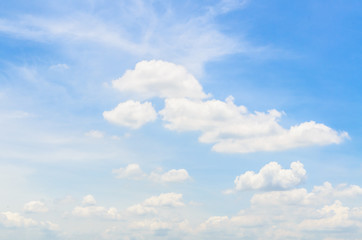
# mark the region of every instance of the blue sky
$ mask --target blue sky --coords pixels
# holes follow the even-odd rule
[[[0,239],[119,239],[126,240],[157,239],[362,239],[362,153],[360,147],[362,143],[361,50],[361,1],[276,1],[254,0],[186,1],[107,1],[96,0],[70,1],[4,1],[0,3],[0,162]]]

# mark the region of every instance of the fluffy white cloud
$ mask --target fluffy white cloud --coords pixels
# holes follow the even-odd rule
[[[281,165],[276,162],[271,162],[267,164],[257,173],[252,171],[248,171],[241,175],[236,177],[235,182],[234,180],[236,190],[249,190],[272,189],[288,189],[293,187],[301,183],[305,179],[306,175],[306,171],[304,168],[303,164],[299,162],[292,162],[289,169],[282,169]]]
[[[85,133],[85,137],[86,136],[94,138],[102,138],[104,137],[104,133],[100,131],[96,130],[92,130],[90,131]]]
[[[117,209],[113,207],[109,208],[108,208],[101,206],[89,206],[81,207],[83,206],[78,206],[74,208],[72,212],[73,215],[79,217],[99,217],[109,219],[119,219],[120,217],[120,215]]]
[[[84,195],[82,202],[83,205],[95,205],[96,203],[96,202],[95,198],[91,195],[90,194],[85,196]]]
[[[156,208],[144,206],[143,204],[137,204],[132,206],[126,209],[128,210],[126,211],[139,215],[152,214],[156,214],[157,212]]]
[[[307,219],[302,222],[299,226],[301,228],[310,231],[340,231],[346,229],[356,228],[357,229],[362,227],[362,222],[353,220],[351,217],[352,213],[350,208],[342,205],[340,201],[336,200],[332,205],[326,205],[321,209],[317,211],[318,213],[316,219]]]
[[[164,193],[157,196],[153,196],[145,200],[143,204],[146,206],[161,207],[163,206],[174,207],[184,206],[184,203],[182,201],[182,194],[174,193]]]
[[[126,178],[139,180],[148,176],[149,179],[156,182],[183,182],[187,180],[191,179],[186,169],[174,169],[167,171],[169,172],[162,173],[162,170],[158,169],[154,171],[149,174],[147,174],[143,172],[138,164],[130,164],[123,168],[115,169],[112,171],[116,176],[118,178]]]
[[[190,179],[190,177],[186,169],[173,169],[163,174],[161,174],[156,172],[152,172],[150,175],[150,179],[155,180],[153,181],[170,182],[182,182]]]
[[[34,227],[38,227],[50,230],[58,230],[58,225],[48,221],[37,221],[30,218],[26,218],[22,216],[18,213],[7,211],[9,212],[1,212],[0,215],[0,222],[3,226],[8,227],[19,227],[23,228]]]
[[[326,182],[320,186],[315,186],[311,192],[309,192],[303,188],[297,189],[293,189],[286,191],[275,191],[263,193],[256,194],[252,197],[251,202],[254,205],[262,206],[283,205],[316,205],[327,201],[331,199],[337,199],[354,197],[358,196],[362,196],[362,188],[356,185],[351,185],[341,184],[334,187],[328,182]]]
[[[259,112],[249,113],[245,107],[235,105],[231,96],[226,101],[214,100],[203,101],[199,100],[192,100],[184,98],[174,98],[165,100],[165,108],[159,112],[165,122],[165,127],[171,130],[182,131],[200,131],[201,135],[199,141],[205,143],[214,143],[212,150],[219,152],[224,152],[243,153],[261,151],[274,151],[312,145],[318,145],[337,144],[349,137],[346,132],[338,132],[322,124],[316,123],[314,121],[306,122],[293,126],[289,129],[284,128],[277,123],[282,113],[275,110],[270,110],[266,113]]]
[[[24,206],[24,211],[29,212],[48,212],[48,209],[44,203],[40,201],[33,201],[26,203]]]
[[[124,168],[115,169],[112,171],[116,176],[118,178],[122,178],[139,179],[144,178],[146,175],[141,169],[139,165],[137,164],[129,164]]]
[[[149,122],[156,120],[157,114],[150,102],[141,103],[137,101],[129,100],[121,103],[120,102],[116,108],[110,111],[103,111],[103,117],[108,121],[115,124],[136,129],[140,128],[143,125]]]
[[[202,87],[199,83],[183,66],[168,62],[157,60],[152,60],[150,61],[142,61],[137,63],[134,70],[128,70],[121,78],[117,79],[112,82],[113,87],[124,93],[132,95],[137,98],[146,99],[154,97],[167,98],[174,97],[179,98],[184,97],[196,99],[205,98],[207,95],[203,92]]]

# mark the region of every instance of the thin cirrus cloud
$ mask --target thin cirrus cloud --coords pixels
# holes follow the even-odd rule
[[[212,149],[217,152],[234,153],[246,153],[262,151],[278,151],[307,146],[318,145],[338,144],[349,138],[348,133],[343,131],[339,132],[323,124],[312,121],[305,122],[286,128],[278,123],[283,113],[273,109],[266,112],[258,112],[250,113],[245,106],[236,105],[232,96],[223,101],[215,99],[203,100],[211,95],[205,94],[197,80],[181,66],[169,62],[151,60],[153,61],[143,61],[137,64],[134,70],[128,70],[123,77],[113,81],[113,87],[124,93],[128,92],[136,98],[152,98],[157,97],[165,99],[165,107],[158,112],[164,123],[165,128],[176,131],[201,131],[200,142],[213,144]],[[157,115],[150,102],[141,103],[137,101],[130,100],[120,104],[113,110],[103,112],[104,118],[113,123],[134,128],[140,128],[143,124],[156,119]]]
[[[128,164],[127,166],[123,168],[115,169],[111,172],[113,172],[117,178],[121,178],[138,180],[143,179],[147,177],[151,180],[157,182],[165,182],[163,183],[172,182],[183,182],[188,180],[192,178],[188,174],[187,170],[183,169],[172,169],[164,173],[158,171],[154,171],[149,174],[144,173],[139,164]]]
[[[292,162],[289,169],[282,169],[281,165],[276,162],[271,162],[262,167],[258,173],[252,171],[248,171],[241,175],[236,177],[235,182],[235,190],[239,191],[250,190],[260,190],[283,189],[289,189],[294,187],[298,185],[303,182],[306,177],[306,171],[304,168],[303,164],[299,162]]]

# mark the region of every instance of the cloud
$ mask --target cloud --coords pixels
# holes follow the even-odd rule
[[[6,212],[1,212],[0,215],[0,222],[3,226],[8,227],[28,228],[31,227],[38,227],[54,231],[59,229],[58,225],[48,221],[37,221],[30,218],[26,218],[22,216],[18,213],[8,211]]]
[[[145,177],[146,175],[141,169],[139,165],[137,164],[129,164],[124,168],[115,169],[112,171],[116,176],[118,178],[123,178],[136,179],[141,179]]]
[[[314,145],[319,145],[338,144],[348,137],[347,132],[338,132],[322,124],[312,121],[299,124],[286,129],[279,125],[278,121],[282,113],[275,110],[270,110],[266,113],[259,112],[249,113],[245,106],[238,106],[234,104],[232,96],[226,99],[226,101],[214,100],[203,101],[199,100],[192,100],[184,98],[165,99],[165,108],[159,112],[165,122],[165,127],[171,130],[180,131],[200,131],[201,135],[198,140],[203,143],[214,143],[212,150],[217,152],[238,153],[245,153],[261,151],[278,151],[293,148]]]
[[[146,99],[155,97],[164,98],[181,98],[185,97],[195,99],[200,99],[208,97],[203,91],[201,86],[194,76],[189,73],[188,72],[185,67],[172,63],[159,60],[152,60],[150,61],[142,61],[137,63],[134,70],[127,70],[125,74],[120,78],[113,81],[112,82],[113,87],[125,94],[129,94],[135,98]]]
[[[362,188],[356,185],[352,185],[340,184],[333,188],[332,183],[326,182],[320,186],[314,186],[311,192],[308,192],[305,188],[293,189],[285,191],[275,191],[257,194],[254,195],[251,199],[251,204],[261,206],[284,205],[313,205],[324,203],[331,199],[352,198],[350,197],[362,196]]]
[[[156,172],[152,172],[150,175],[150,179],[155,180],[153,181],[168,182],[182,182],[190,179],[190,177],[186,169],[173,169],[163,174],[161,174]]]
[[[101,206],[88,206],[84,207],[80,206],[78,206],[74,208],[72,212],[73,215],[79,217],[86,217],[84,218],[91,217],[99,217],[107,219],[120,219],[120,214],[119,214],[117,209],[113,207],[109,208],[108,208]]]
[[[82,202],[83,205],[95,205],[96,203],[96,202],[95,198],[91,195],[90,194],[85,196],[84,195]]]
[[[115,124],[136,129],[140,128],[140,127],[148,122],[151,122],[157,119],[157,114],[150,102],[141,103],[137,101],[129,100],[119,104],[114,110],[108,111],[103,112],[103,117],[108,121]]]
[[[125,178],[139,180],[147,177],[151,180],[157,182],[183,182],[188,180],[192,178],[188,174],[187,170],[183,169],[172,169],[167,172],[163,173],[162,173],[160,169],[158,169],[154,171],[149,174],[147,174],[143,172],[138,164],[129,164],[124,168],[114,169],[112,172],[115,174],[117,178]]]
[[[26,203],[24,206],[24,211],[29,212],[35,213],[48,212],[48,209],[44,203],[40,201],[33,201]]]
[[[74,216],[87,218],[92,217],[98,217],[107,219],[111,219],[115,220],[116,219],[120,219],[121,216],[117,209],[113,207],[108,208],[101,206],[95,206],[96,202],[95,198],[91,195],[90,194],[83,197],[82,204],[84,206],[76,206],[72,211],[72,215]]]
[[[163,206],[174,207],[184,206],[184,204],[182,201],[182,194],[174,193],[164,193],[157,196],[153,196],[145,200],[143,204],[146,206],[159,207]]]
[[[100,131],[96,130],[92,130],[90,131],[85,133],[85,136],[93,138],[102,138],[104,137],[104,133]]]
[[[317,211],[318,215],[316,219],[306,219],[300,223],[299,227],[305,230],[312,231],[332,231],[332,232],[344,230],[348,230],[352,228],[359,229],[362,227],[362,222],[354,220],[351,216],[352,215],[352,211],[349,207],[343,206],[340,201],[336,200],[332,205],[326,205],[321,209]]]
[[[300,184],[306,177],[306,171],[304,168],[303,164],[299,162],[292,162],[289,169],[282,169],[281,165],[276,162],[271,162],[267,164],[257,173],[252,171],[248,171],[240,176],[237,176],[234,182],[235,184],[235,188],[237,191],[250,190],[259,190],[282,189],[289,189],[294,187]]]
[[[352,185],[340,184],[334,187],[330,183],[326,182],[320,186],[314,186],[313,190],[310,192],[303,188],[269,192],[254,194],[251,200],[251,207],[242,210],[234,216],[211,216],[198,226],[197,231],[199,239],[208,237],[212,239],[219,239],[226,235],[228,239],[270,239],[274,240],[285,239],[359,239],[362,234],[362,207],[354,205],[360,200],[362,188],[356,185]],[[352,207],[347,206],[342,204],[342,198],[350,202],[353,198],[357,198]]]
[[[156,208],[144,206],[143,204],[137,204],[132,206],[126,209],[128,210],[126,211],[139,215],[152,214],[156,214],[157,212]]]

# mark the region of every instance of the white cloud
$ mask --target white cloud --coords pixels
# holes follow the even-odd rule
[[[113,169],[112,171],[116,176],[118,178],[125,178],[139,180],[147,177],[151,180],[157,182],[183,182],[188,180],[192,178],[188,174],[187,170],[183,169],[172,169],[167,172],[163,173],[162,174],[162,169],[157,169],[149,174],[144,173],[141,168],[138,164],[128,164],[125,168]]]
[[[22,216],[18,213],[7,211],[9,212],[1,212],[0,215],[0,222],[3,226],[8,227],[20,227],[22,228],[37,227],[43,228],[54,231],[59,229],[58,225],[48,221],[37,221],[30,218],[26,218]]]
[[[362,188],[356,185],[351,185],[341,184],[334,187],[329,182],[325,182],[322,186],[314,186],[313,190],[309,193],[305,188],[293,189],[286,191],[275,191],[263,193],[256,194],[252,197],[251,202],[254,205],[262,206],[283,205],[315,205],[328,202],[328,200],[333,199],[349,198],[358,196],[362,196]]]
[[[137,179],[141,179],[147,176],[146,175],[144,172],[143,172],[138,164],[129,164],[124,168],[115,169],[112,171],[116,176],[118,178],[122,178]]]
[[[161,174],[156,172],[152,172],[150,175],[150,179],[155,180],[153,181],[168,182],[182,182],[190,179],[190,177],[186,169],[173,169],[163,174]]]
[[[103,112],[103,117],[108,121],[115,124],[136,129],[140,128],[140,127],[148,122],[151,122],[157,119],[157,114],[150,102],[141,103],[137,101],[129,100],[119,104],[114,110],[108,111]]]
[[[120,219],[120,214],[119,214],[117,209],[113,207],[109,208],[108,208],[101,206],[89,206],[81,207],[83,206],[78,206],[74,208],[72,212],[73,215],[79,217],[86,217],[84,218],[91,217],[99,217],[109,219]]]
[[[289,189],[298,185],[305,179],[306,175],[306,171],[302,163],[298,162],[292,162],[289,169],[282,169],[281,165],[276,162],[271,162],[262,167],[258,174],[252,171],[248,171],[240,176],[237,176],[234,182],[235,184],[235,189],[239,191],[245,190],[276,189]]]
[[[48,212],[48,209],[44,203],[40,201],[33,201],[26,203],[24,206],[24,211],[29,212],[35,212],[33,213],[39,212],[37,213],[42,212]]]
[[[301,228],[310,231],[340,231],[344,229],[348,229],[355,228],[357,229],[362,227],[362,222],[353,220],[351,217],[351,210],[349,207],[343,206],[340,201],[336,200],[332,205],[326,205],[321,209],[317,211],[318,215],[316,219],[307,219],[302,222],[299,226]]]
[[[95,138],[102,138],[104,137],[104,133],[100,131],[96,130],[92,130],[90,131],[85,133],[85,136]]]
[[[126,211],[139,215],[152,214],[156,214],[157,212],[157,210],[156,209],[152,207],[148,207],[141,204],[137,204],[132,206],[126,209],[128,210]]]
[[[168,98],[172,97],[177,98],[188,97],[186,98],[200,99],[205,98],[207,95],[203,92],[202,87],[199,83],[183,66],[168,62],[157,60],[153,60],[149,61],[142,61],[137,63],[134,70],[127,70],[125,74],[121,78],[117,79],[112,82],[113,87],[126,94],[130,94],[134,97],[143,99],[154,98],[152,97]]]
[[[312,145],[318,145],[337,144],[342,142],[349,135],[345,132],[338,132],[322,124],[316,123],[314,121],[306,122],[293,126],[289,129],[284,128],[277,123],[282,113],[275,110],[270,110],[266,113],[259,112],[249,113],[245,106],[238,106],[233,103],[233,97],[228,97],[226,101],[212,100],[205,101],[185,99],[166,99],[164,109],[159,112],[165,122],[165,127],[171,130],[182,131],[200,131],[201,135],[199,141],[205,143],[214,143],[212,150],[219,152],[246,153],[260,151],[275,151]]]
[[[91,195],[90,194],[85,196],[84,195],[82,202],[83,205],[95,205],[96,203],[96,202],[95,198]]]
[[[164,193],[157,196],[153,196],[145,200],[143,204],[146,206],[161,207],[163,206],[174,207],[184,206],[184,203],[182,201],[182,194],[174,193]]]

